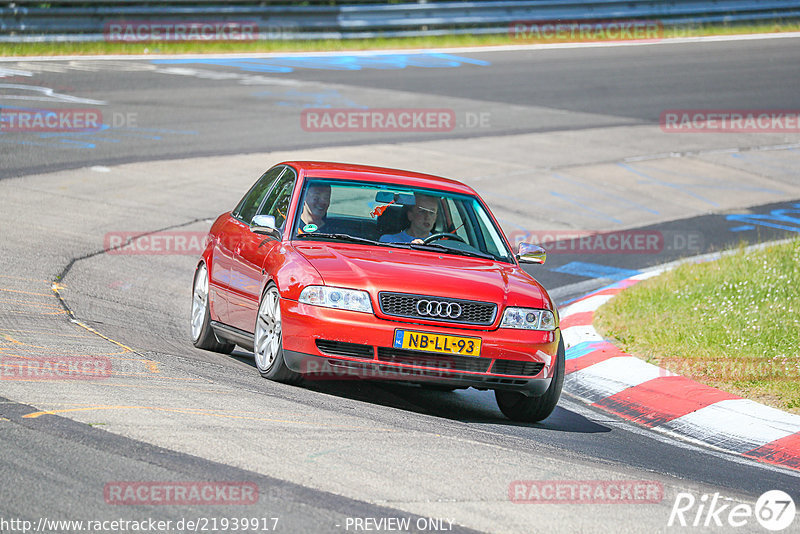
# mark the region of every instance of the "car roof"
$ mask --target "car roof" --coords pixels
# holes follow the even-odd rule
[[[451,192],[475,195],[476,193],[472,188],[458,181],[433,175],[404,170],[356,164],[315,161],[284,161],[281,165],[290,165],[299,171],[304,177],[352,180],[367,182],[386,182],[423,188],[436,189]]]

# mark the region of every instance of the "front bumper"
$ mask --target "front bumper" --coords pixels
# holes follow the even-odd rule
[[[376,380],[397,380],[460,387],[513,390],[534,396],[542,395],[549,386],[555,370],[560,331],[548,332],[509,329],[481,330],[382,319],[370,314],[319,307],[283,299],[281,305],[284,358],[288,367],[313,379],[342,380],[352,378]],[[481,355],[477,357],[448,355],[394,348],[395,329],[409,330],[459,336],[478,337],[482,339]]]

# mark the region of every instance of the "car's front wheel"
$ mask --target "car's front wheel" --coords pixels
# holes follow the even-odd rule
[[[203,262],[196,271],[193,284],[193,294],[191,316],[190,320],[192,340],[195,347],[206,350],[229,354],[233,351],[235,345],[221,342],[217,339],[210,325],[209,288],[208,270]]]
[[[546,419],[554,410],[560,397],[563,385],[565,370],[565,350],[563,338],[559,341],[555,373],[547,390],[539,397],[529,397],[519,392],[511,391],[495,390],[496,401],[502,413],[511,420],[522,422],[536,422]]]
[[[281,382],[294,384],[300,382],[303,376],[289,369],[285,364],[282,337],[282,327],[280,307],[280,295],[275,285],[270,285],[264,293],[259,307],[254,336],[254,353],[256,366],[262,377]]]

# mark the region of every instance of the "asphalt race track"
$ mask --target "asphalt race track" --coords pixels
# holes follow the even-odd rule
[[[24,531],[2,520],[31,521],[29,531],[88,532],[77,525],[51,525],[53,520],[172,522],[140,532],[231,531],[230,518],[258,519],[242,531],[311,532],[402,531],[569,532],[725,531],[695,507],[686,517],[700,526],[667,525],[679,492],[753,506],[765,490],[784,490],[800,504],[800,474],[665,437],[594,409],[565,393],[554,414],[539,425],[521,425],[502,418],[491,393],[471,390],[444,393],[408,386],[349,381],[288,386],[261,380],[245,350],[228,357],[194,349],[187,334],[191,283],[198,250],[186,248],[112,249],[119,236],[151,234],[197,239],[219,213],[230,209],[265,168],[286,159],[324,159],[407,168],[456,178],[474,187],[489,204],[512,240],[553,241],[547,264],[530,270],[561,303],[652,266],[736,245],[792,237],[800,230],[800,132],[674,133],[659,127],[664,110],[800,110],[800,37],[614,47],[262,57],[96,59],[3,59],[0,63],[0,106],[6,110],[77,109],[99,111],[104,127],[94,132],[0,132],[0,358],[94,357],[111,361],[113,372],[101,380],[0,381],[0,531]],[[626,504],[528,504],[511,502],[509,488],[517,481],[645,481],[664,489],[657,502]],[[446,111],[454,120],[451,128],[419,131],[318,131],[307,115],[342,108]],[[174,485],[203,481],[256,489],[254,502],[126,503],[114,499],[113,489],[139,483]],[[736,532],[765,532],[754,517]],[[636,244],[635,234],[655,236],[653,244]],[[134,531],[109,524],[92,531]],[[597,231],[605,238],[580,241]]]

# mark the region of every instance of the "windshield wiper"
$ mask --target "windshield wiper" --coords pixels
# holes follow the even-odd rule
[[[408,243],[408,247],[418,250],[431,250],[440,251],[460,255],[475,257],[497,261],[497,258],[490,254],[477,251],[470,251],[448,247],[438,244],[430,244]]]
[[[380,242],[365,238],[354,236],[348,234],[334,233],[323,233],[316,232],[312,233],[305,233],[295,236],[298,238],[327,238],[357,243],[361,243],[373,245],[386,246],[395,246],[398,244],[384,242]]]
[[[417,250],[437,251],[460,255],[492,260],[497,262],[497,258],[490,254],[476,251],[471,251],[447,247],[439,244],[404,243],[398,242],[380,242],[365,238],[354,236],[348,234],[332,233],[323,233],[316,232],[312,233],[304,233],[297,236],[298,239],[328,238],[356,243],[360,243],[398,248],[409,248]]]

